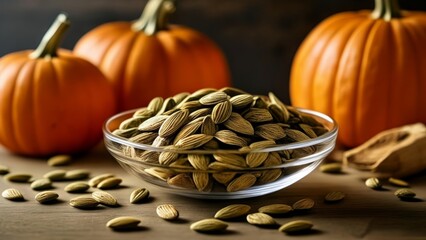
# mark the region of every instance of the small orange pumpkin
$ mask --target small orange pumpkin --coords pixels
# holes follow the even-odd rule
[[[315,28],[304,41],[297,52],[292,66],[290,84],[290,97],[293,105],[320,111],[333,117],[340,126],[338,139],[344,146],[353,147],[361,144],[381,131],[406,124],[418,122],[426,123],[426,80],[426,12],[400,11],[396,0],[376,0],[376,6],[374,11],[346,12],[331,16]]]
[[[57,50],[59,41],[70,23],[66,15],[60,14],[46,34],[38,48],[34,51],[22,51],[9,54],[0,59],[0,143],[13,152],[20,154],[32,156],[46,156],[56,154],[69,154],[86,150],[93,146],[101,140],[103,122],[116,111],[115,96],[111,85],[99,69],[88,61],[73,55],[70,51],[62,50]]]
[[[174,0],[150,0],[147,4],[141,18],[133,23],[127,22],[115,22],[103,24],[84,35],[76,44],[74,51],[77,55],[84,57],[99,67],[109,79],[113,82],[118,99],[119,109],[124,110],[144,106],[153,98],[157,96],[167,97],[180,92],[191,92],[206,87],[219,88],[230,85],[229,74],[225,58],[219,48],[205,36],[198,32],[186,27],[167,24],[167,17],[174,9]]]

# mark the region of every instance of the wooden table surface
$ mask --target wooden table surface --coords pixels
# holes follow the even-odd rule
[[[322,173],[318,169],[300,181],[289,187],[269,195],[250,199],[217,201],[193,199],[172,195],[135,177],[128,174],[121,168],[103,147],[101,144],[91,152],[77,159],[71,165],[60,168],[68,170],[82,168],[90,170],[92,176],[109,172],[123,178],[122,188],[108,191],[118,199],[120,206],[115,208],[101,207],[94,210],[80,210],[69,206],[68,200],[80,194],[65,193],[62,188],[69,182],[55,182],[53,190],[58,192],[60,201],[50,205],[42,205],[33,199],[37,192],[31,189],[29,183],[12,183],[0,178],[0,191],[10,187],[18,188],[27,200],[22,202],[13,202],[0,197],[0,240],[19,239],[134,239],[242,239],[246,240],[255,239],[400,239],[426,239],[426,174],[421,174],[408,180],[418,197],[415,201],[408,202],[400,200],[392,194],[398,188],[386,185],[384,190],[376,191],[368,188],[363,184],[366,175],[346,168],[344,174],[333,175]],[[266,204],[279,203],[291,204],[304,197],[312,198],[317,203],[309,213],[287,217],[275,218],[279,224],[298,219],[311,220],[314,224],[313,230],[306,234],[294,236],[285,235],[274,228],[261,228],[249,224],[244,220],[230,221],[228,230],[221,234],[200,234],[189,229],[191,222],[212,217],[217,210],[229,204],[242,203],[251,205],[253,211]],[[11,172],[21,172],[32,173],[35,178],[39,178],[45,173],[53,169],[43,160],[20,157],[11,154],[0,148],[0,164],[8,166]],[[114,232],[104,226],[108,220],[124,214],[141,218],[140,228],[130,232]],[[171,222],[158,218],[155,212],[156,205],[170,203],[176,206],[180,213],[180,220]],[[149,189],[152,197],[148,202],[140,204],[129,204],[129,195],[136,187],[145,187]],[[330,204],[324,202],[324,196],[330,191],[343,191],[347,197],[341,202]]]

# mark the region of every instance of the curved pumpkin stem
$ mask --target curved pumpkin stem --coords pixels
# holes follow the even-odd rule
[[[402,17],[401,11],[399,7],[398,2],[397,0],[375,0],[375,8],[371,14],[372,18],[377,19],[382,19],[386,21],[390,21],[391,19],[398,18]]]
[[[149,0],[140,18],[132,24],[132,29],[135,31],[142,31],[148,35],[152,35],[159,31],[167,29],[168,21],[168,16],[175,11],[175,0]]]
[[[30,58],[57,57],[57,50],[65,32],[69,28],[70,22],[67,15],[61,12],[57,17],[42,39],[39,45],[36,50],[35,50],[30,54]]]

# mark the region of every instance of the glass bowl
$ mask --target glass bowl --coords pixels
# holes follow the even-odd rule
[[[283,144],[279,144],[257,149],[243,148],[235,150],[225,149],[213,149],[180,150],[169,147],[160,147],[132,142],[125,138],[116,135],[112,132],[117,129],[122,121],[132,116],[136,110],[132,110],[117,114],[106,121],[103,128],[105,145],[109,152],[125,170],[147,182],[155,185],[171,193],[195,198],[210,199],[239,199],[260,196],[278,191],[298,181],[311,173],[334,148],[338,131],[337,123],[327,115],[315,111],[297,108],[304,115],[311,117],[324,126],[327,131],[320,136],[303,141]],[[172,164],[161,164],[157,161],[152,161],[142,156],[152,155],[158,156],[185,156],[179,158]],[[262,165],[254,167],[243,167],[236,164],[223,164],[231,161],[239,162],[250,157],[252,159],[265,159]],[[208,168],[200,168],[196,169],[192,166],[204,162],[207,156],[209,163]],[[226,161],[216,161],[216,159],[226,159]],[[192,165],[188,163],[192,160]]]

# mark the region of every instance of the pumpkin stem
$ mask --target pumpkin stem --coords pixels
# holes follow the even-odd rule
[[[159,31],[167,29],[168,21],[168,16],[175,11],[175,0],[149,0],[147,4],[142,13],[141,17],[132,24],[132,29],[135,31],[142,31],[148,35],[152,35]]]
[[[39,45],[36,50],[35,50],[30,54],[30,58],[57,57],[57,50],[64,34],[70,24],[67,14],[61,13],[57,17],[42,39]]]
[[[392,19],[401,17],[401,11],[399,7],[398,2],[397,0],[375,0],[375,8],[371,14],[372,18],[377,19],[382,19],[386,21],[390,21]]]

